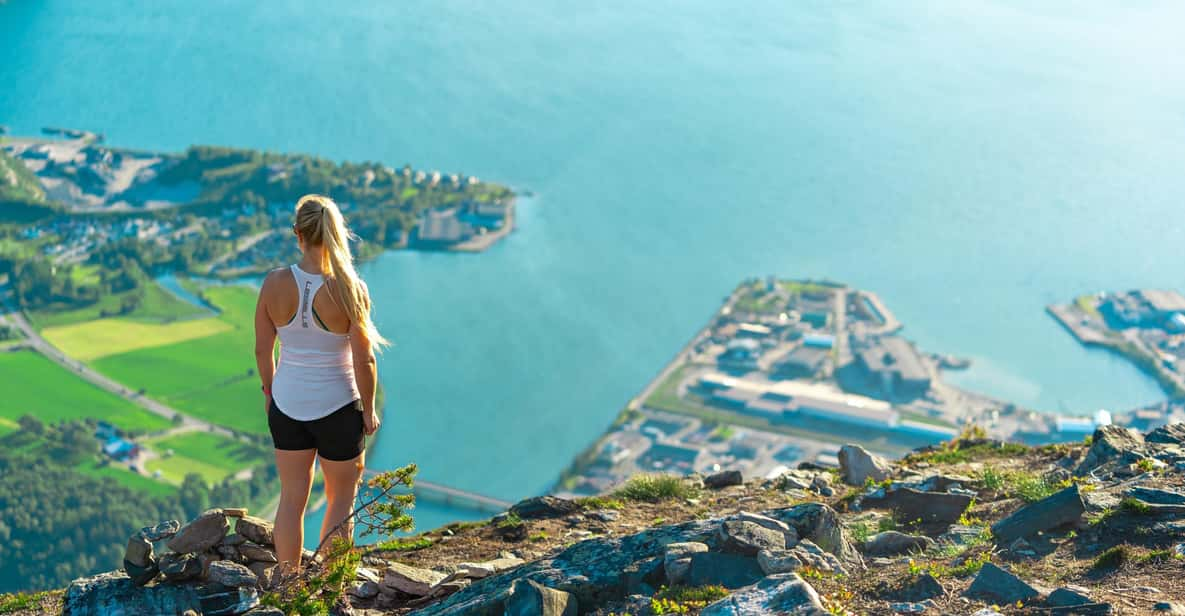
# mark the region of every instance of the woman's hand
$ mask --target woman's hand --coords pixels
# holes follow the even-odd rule
[[[266,414],[270,412],[271,398],[270,394],[265,393],[263,403],[264,401],[264,410]]]
[[[377,414],[373,409],[368,411],[363,411],[364,429],[364,433],[369,436],[374,434],[380,426],[381,422]]]

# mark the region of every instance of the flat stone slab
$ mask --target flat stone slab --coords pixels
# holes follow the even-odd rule
[[[889,508],[896,512],[901,519],[910,522],[916,520],[951,523],[956,522],[970,505],[973,497],[969,495],[941,492],[925,492],[906,487],[885,490],[881,497],[866,496],[861,501],[864,506]]]
[[[205,551],[219,544],[229,530],[229,524],[225,515],[221,509],[212,509],[203,513],[180,529],[175,535],[168,540],[167,545],[172,551],[180,553],[193,553]]]
[[[274,527],[273,523],[263,519],[248,515],[244,515],[236,520],[235,528],[236,533],[244,537],[248,540],[260,545],[274,545]]]
[[[137,587],[123,571],[115,571],[73,581],[67,589],[63,602],[63,612],[72,616],[103,616],[113,614],[181,614],[189,610],[201,614],[201,603],[194,588],[183,585],[160,584],[146,587]]]
[[[1026,601],[1039,597],[1042,593],[1013,574],[989,562],[984,564],[969,588],[964,592],[966,596],[1000,604],[1010,604],[1020,601]]]
[[[747,616],[765,614],[791,614],[803,616],[823,616],[827,614],[816,591],[797,574],[788,573],[769,576],[752,585],[707,606],[700,612],[701,616]]]
[[[381,586],[415,596],[426,596],[431,594],[433,587],[445,579],[446,575],[432,570],[419,568],[393,562],[387,567]]]
[[[710,552],[692,553],[686,583],[691,586],[720,585],[730,589],[740,588],[754,583],[765,576],[755,558],[734,554]]]
[[[740,520],[723,522],[719,528],[718,537],[722,550],[753,556],[762,550],[778,550],[786,548],[786,540],[782,531],[769,529],[752,522]]]
[[[258,578],[252,571],[245,566],[232,562],[223,560],[214,562],[210,564],[207,574],[209,581],[218,583],[228,587],[255,587],[258,583]]]

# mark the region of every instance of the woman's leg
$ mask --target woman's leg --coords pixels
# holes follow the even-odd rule
[[[321,531],[321,538],[323,542],[328,534],[341,522],[350,515],[356,498],[358,483],[364,468],[364,453],[353,459],[344,461],[334,461],[321,458],[319,460],[324,478],[326,499],[327,503]],[[352,520],[334,534],[352,541],[353,533],[353,522]],[[332,540],[324,543],[328,547]]]
[[[281,573],[286,575],[298,572],[300,568],[301,551],[303,547],[304,531],[304,513],[307,505],[313,478],[313,466],[316,453],[316,449],[300,450],[280,450],[275,450],[278,472],[281,482],[281,494],[274,525],[274,540]]]

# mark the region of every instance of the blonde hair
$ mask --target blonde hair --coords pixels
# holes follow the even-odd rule
[[[371,306],[365,286],[355,270],[348,240],[356,238],[348,228],[338,207],[332,199],[321,195],[310,194],[299,198],[295,210],[295,228],[307,246],[323,247],[321,268],[324,275],[336,284],[330,285],[331,297],[344,310],[351,320],[366,332],[373,349],[390,343],[380,335],[371,318]]]

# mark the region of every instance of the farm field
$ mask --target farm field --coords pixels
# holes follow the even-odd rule
[[[68,356],[83,361],[90,361],[104,357],[146,348],[162,346],[213,335],[230,330],[231,326],[215,317],[181,321],[165,324],[141,322],[120,317],[99,319],[82,323],[45,328],[41,333],[50,342]]]
[[[144,296],[139,307],[134,311],[126,315],[120,315],[124,319],[148,323],[164,323],[209,315],[209,311],[191,304],[177,297],[155,283],[144,286]],[[28,315],[32,324],[40,330],[91,321],[102,318],[105,310],[109,314],[117,314],[121,308],[123,299],[129,292],[106,295],[94,304],[78,309],[62,311],[35,311]],[[90,274],[89,270],[79,267],[76,271],[76,276],[84,278]]]
[[[236,430],[262,434],[267,432],[266,419],[255,375],[253,319],[256,290],[243,286],[211,286],[201,290],[206,299],[222,311],[216,319],[227,329],[203,337],[106,356],[91,362],[96,369],[134,389],[144,389],[146,394],[184,412]]]
[[[137,474],[115,463],[103,465],[93,460],[88,460],[74,468],[80,473],[95,477],[108,477],[131,489],[148,493],[154,496],[173,496],[177,490],[174,485]]]
[[[265,460],[265,452],[261,448],[206,432],[192,431],[165,437],[144,440],[143,444],[161,456],[148,461],[146,465],[150,472],[160,470],[165,480],[178,486],[188,473],[199,473],[208,484],[214,484],[244,469],[255,465]]]
[[[19,350],[0,353],[0,374],[4,374],[5,392],[0,398],[0,431],[7,432],[21,415],[31,414],[48,423],[64,420],[88,417],[105,420],[125,430],[147,432],[165,429],[171,426],[170,422],[85,381],[32,350]]]

